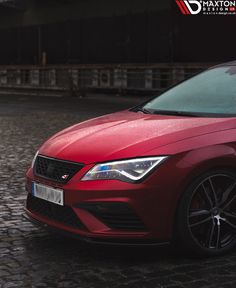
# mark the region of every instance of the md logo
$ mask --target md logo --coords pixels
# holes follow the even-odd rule
[[[202,6],[200,2],[196,0],[176,0],[176,2],[178,6],[181,11],[182,14],[187,15],[196,15],[200,13],[202,9]]]

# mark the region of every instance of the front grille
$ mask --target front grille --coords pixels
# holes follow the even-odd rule
[[[147,231],[147,230],[144,224],[134,211],[130,208],[128,204],[124,203],[104,203],[106,202],[99,203],[81,203],[76,206],[79,208],[85,209],[111,229],[127,231]]]
[[[83,224],[81,222],[71,207],[65,206],[60,206],[58,205],[33,196],[30,194],[28,194],[26,205],[27,209],[42,216],[55,221],[66,225],[69,226],[77,228],[84,228]]]
[[[66,183],[78,172],[83,168],[83,164],[79,164],[56,159],[50,158],[40,155],[36,158],[36,159],[34,167],[34,171],[35,175],[57,182],[65,184]]]

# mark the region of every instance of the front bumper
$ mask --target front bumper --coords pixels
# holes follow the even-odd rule
[[[26,210],[23,214],[23,217],[35,225],[54,233],[61,235],[65,237],[77,239],[81,241],[93,244],[105,245],[116,246],[133,246],[131,247],[138,246],[164,246],[170,244],[170,242],[159,241],[150,239],[146,239],[140,238],[141,239],[129,238],[106,238],[102,237],[98,238],[85,235],[84,235],[80,233],[71,232],[67,230],[63,229],[61,229],[53,225],[48,224],[39,220],[34,217],[36,216]]]
[[[88,239],[97,239],[102,242],[105,241],[128,242],[133,240],[133,242],[168,242],[172,237],[173,224],[179,193],[178,189],[180,182],[184,176],[183,170],[175,170],[171,182],[167,177],[176,165],[171,158],[167,163],[158,167],[158,171],[149,176],[146,180],[138,184],[122,182],[115,180],[80,181],[81,177],[92,167],[88,165],[81,169],[71,180],[64,184],[55,182],[35,175],[32,169],[28,170],[26,188],[31,199],[32,182],[36,182],[55,188],[63,189],[65,207],[61,210],[44,203],[42,207],[36,203],[36,208],[32,209],[27,200],[26,211],[29,218],[35,221],[64,232]],[[72,224],[60,218],[62,214],[69,217]],[[49,210],[49,214],[45,213]],[[67,215],[68,210],[70,215]]]

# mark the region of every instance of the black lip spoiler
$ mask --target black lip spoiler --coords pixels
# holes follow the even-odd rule
[[[139,240],[131,239],[125,239],[120,241],[117,239],[111,238],[103,239],[105,238],[98,239],[100,238],[84,237],[79,235],[75,233],[69,232],[52,226],[42,222],[28,215],[28,214],[26,209],[22,216],[27,220],[36,225],[40,227],[50,231],[61,235],[65,237],[77,239],[81,241],[86,242],[90,244],[106,245],[115,246],[123,246],[127,247],[129,246],[133,247],[138,246],[165,246],[170,244],[171,243],[167,241],[165,242],[159,242],[154,240],[144,239]]]

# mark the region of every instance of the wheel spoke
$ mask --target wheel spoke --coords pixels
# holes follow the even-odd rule
[[[209,180],[210,185],[213,195],[215,205],[218,205],[218,200],[216,192],[212,182],[212,180],[210,176],[208,180]]]
[[[235,229],[236,229],[236,225],[235,225],[232,223],[227,219],[225,219],[224,222],[226,223],[231,227]]]
[[[223,208],[221,209],[225,210],[236,198],[236,194],[233,198],[232,196],[232,199],[231,199],[225,203],[224,204]]]
[[[211,208],[215,207],[214,206],[214,205],[206,189],[204,185],[204,183],[202,183],[201,186],[203,187],[204,195],[205,195],[207,200],[208,200],[208,204],[209,203]]]
[[[212,219],[211,215],[210,217],[208,217],[204,219],[199,221],[189,225],[191,226],[189,227],[194,227],[205,223],[211,220]]]
[[[209,215],[210,213],[210,211],[208,210],[201,209],[197,209],[195,210],[191,210],[190,213],[189,217],[192,218],[192,217],[196,217],[200,216]]]
[[[220,220],[218,221],[216,227],[217,225],[217,233],[216,244],[216,248],[219,249],[220,247],[220,241],[221,227]]]
[[[235,182],[229,186],[223,194],[222,200],[220,204],[220,206],[224,205],[224,204],[227,200],[229,197],[231,192],[232,192],[236,185],[236,182]]]
[[[213,238],[215,227],[215,223],[213,219],[212,224],[210,229],[209,238],[208,240],[207,238],[208,248],[212,248],[213,247],[212,242],[213,242]]]
[[[236,214],[231,213],[226,211],[224,211],[224,214],[229,217],[236,219]]]

